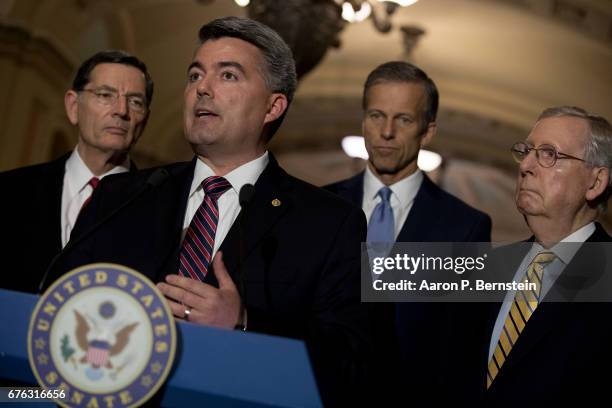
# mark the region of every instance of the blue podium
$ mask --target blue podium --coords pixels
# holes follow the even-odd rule
[[[296,407],[322,407],[305,345],[301,341],[253,333],[225,330],[177,322],[178,347],[173,369],[162,391],[161,405],[165,407],[208,406],[256,407],[265,406]],[[0,378],[36,385],[36,381],[29,365],[27,353],[27,336],[29,320],[39,296],[0,289]]]

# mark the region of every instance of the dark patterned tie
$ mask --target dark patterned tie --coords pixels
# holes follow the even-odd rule
[[[98,186],[100,181],[100,179],[96,177],[92,177],[88,182],[88,186],[89,184],[92,188],[92,191],[88,198],[84,201],[82,205],[78,215],[77,214],[77,219],[81,214],[84,209],[85,209],[92,199],[93,193]]]
[[[204,200],[196,212],[187,230],[180,252],[180,257],[179,274],[197,280],[204,281],[206,275],[211,261],[219,215],[217,199],[232,186],[224,177],[212,176],[205,179],[202,184],[205,194]]]

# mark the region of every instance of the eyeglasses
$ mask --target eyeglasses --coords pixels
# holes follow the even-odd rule
[[[523,161],[533,149],[536,153],[536,159],[541,166],[546,168],[553,167],[559,159],[572,159],[585,162],[585,160],[580,158],[563,153],[557,151],[555,147],[550,145],[542,145],[538,148],[532,147],[523,142],[518,142],[513,144],[511,151],[514,159],[519,163]]]
[[[122,95],[126,97],[129,110],[135,113],[142,114],[147,112],[146,100],[143,96],[137,95],[131,95],[127,94],[121,95],[118,91],[104,88],[98,88],[94,89],[83,89],[78,92],[86,92],[90,93],[96,97],[97,102],[104,106],[114,106]]]

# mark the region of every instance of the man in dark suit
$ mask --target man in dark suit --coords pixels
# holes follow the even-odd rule
[[[362,130],[369,157],[366,170],[349,179],[332,184],[325,188],[362,207],[369,221],[376,208],[383,200],[379,191],[386,187],[391,190],[389,200],[393,215],[393,240],[400,242],[490,242],[491,221],[487,215],[470,207],[458,199],[439,188],[417,167],[417,160],[420,149],[428,144],[435,134],[438,103],[438,92],[435,84],[424,71],[409,63],[396,61],[382,64],[370,73],[364,85],[362,104],[364,111]]]
[[[258,22],[238,17],[226,17],[203,25],[199,33],[201,44],[196,50],[187,73],[184,118],[185,135],[196,156],[191,162],[165,166],[167,175],[152,188],[139,192],[160,169],[116,176],[103,181],[76,227],[75,236],[80,235],[136,194],[137,198],[92,234],[86,235],[60,261],[50,277],[50,281],[76,266],[97,261],[112,261],[136,269],[158,283],[176,317],[196,323],[231,329],[238,328],[306,340],[324,402],[332,405],[345,402],[360,377],[360,357],[369,340],[359,299],[360,242],[365,239],[365,220],[361,211],[333,195],[288,175],[267,150],[267,143],[281,123],[296,88],[295,64],[289,47],[274,31]],[[245,198],[249,189],[246,184],[254,184],[254,195]]]
[[[53,258],[67,243],[82,207],[87,203],[99,180],[109,175],[128,171],[132,167],[127,153],[141,135],[146,124],[153,92],[153,83],[144,62],[122,51],[104,51],[93,55],[80,66],[73,81],[71,89],[66,92],[64,99],[66,111],[69,121],[78,128],[78,142],[74,150],[51,162],[12,170],[0,174],[0,189],[5,192],[0,204],[1,221],[5,242],[2,246],[3,269],[8,272],[2,282],[2,288],[36,293],[45,270]]]
[[[503,260],[515,281],[536,282],[536,288],[531,294],[520,290],[507,292],[503,303],[493,305],[482,349],[485,353],[479,361],[484,372],[479,381],[486,407],[529,405],[540,406],[562,406],[575,403],[583,406],[598,405],[609,397],[609,376],[604,374],[612,361],[612,330],[609,320],[612,310],[608,303],[601,303],[602,298],[586,298],[583,293],[591,284],[604,285],[604,292],[609,294],[610,264],[609,243],[611,238],[596,220],[598,213],[606,207],[612,184],[612,128],[607,120],[578,108],[566,106],[546,109],[540,116],[525,142],[515,143],[512,149],[515,159],[520,163],[515,197],[517,207],[524,217],[533,235],[527,247],[502,249]]]
[[[431,141],[436,131],[436,118],[438,106],[438,92],[435,84],[420,68],[405,62],[389,62],[379,66],[369,74],[364,86],[362,104],[364,112],[362,130],[369,157],[366,170],[350,179],[325,187],[362,208],[369,222],[368,241],[407,242],[490,242],[491,222],[489,217],[439,188],[417,166],[418,151]],[[387,333],[375,349],[375,359],[385,363],[396,360],[394,325],[403,357],[402,378],[420,390],[414,397],[425,396],[430,388],[434,389],[439,367],[436,359],[447,338],[448,307],[442,304],[414,303],[400,303],[395,306],[379,304],[371,306],[372,322],[378,333]],[[398,378],[393,367],[378,367],[380,374],[387,370],[387,376]]]

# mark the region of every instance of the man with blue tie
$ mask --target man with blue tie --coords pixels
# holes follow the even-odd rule
[[[524,245],[499,249],[503,255],[500,270],[507,270],[512,280],[534,282],[536,290],[530,291],[507,291],[503,303],[493,305],[487,324],[482,350],[480,388],[487,406],[495,407],[504,406],[596,406],[609,401],[609,375],[604,374],[612,362],[612,329],[610,323],[611,304],[584,298],[580,293],[585,286],[574,283],[609,277],[610,269],[609,244],[594,244],[611,242],[611,237],[596,220],[600,212],[606,208],[612,185],[612,127],[606,119],[576,107],[562,106],[544,110],[526,140],[513,144],[512,153],[519,165],[515,201],[533,235]],[[609,288],[604,284],[603,290],[609,294]]]
[[[438,91],[435,84],[424,71],[409,63],[396,61],[382,64],[370,73],[364,85],[362,104],[363,109],[362,130],[369,157],[366,170],[349,179],[331,185],[326,188],[362,208],[368,221],[368,242],[490,242],[491,222],[489,216],[473,208],[439,188],[416,166],[420,149],[429,143],[436,133],[436,118],[438,106]],[[423,392],[433,386],[438,372],[440,351],[449,334],[445,323],[449,318],[448,308],[442,304],[400,303],[395,306],[388,304],[372,305],[372,323],[377,333],[387,333],[378,342],[375,352],[377,361],[398,359],[393,352],[397,340],[403,357],[402,378]],[[391,366],[376,367],[376,371],[395,371]],[[380,354],[386,350],[389,355]]]

